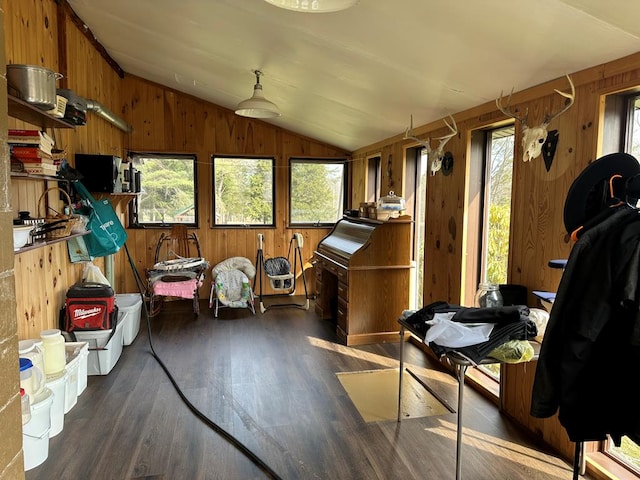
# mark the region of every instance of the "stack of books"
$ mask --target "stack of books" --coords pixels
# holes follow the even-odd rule
[[[59,160],[55,160],[52,151],[54,147],[54,139],[44,131],[34,130],[8,129],[8,141],[12,163],[19,162],[23,165],[22,171],[28,173],[35,174],[56,175],[59,165]]]

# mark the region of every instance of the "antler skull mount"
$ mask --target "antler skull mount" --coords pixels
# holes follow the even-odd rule
[[[566,99],[564,107],[554,114],[545,114],[544,120],[540,125],[531,127],[527,125],[528,108],[523,115],[518,115],[510,109],[510,104],[513,88],[504,107],[502,104],[503,96],[501,91],[500,99],[496,99],[496,106],[502,113],[519,121],[522,126],[522,133],[523,161],[527,162],[539,156],[546,141],[548,133],[547,129],[549,125],[553,120],[566,111],[573,105],[575,98],[575,87],[569,75],[566,75],[570,85],[571,92],[567,93],[554,89],[554,91]]]
[[[410,126],[406,130],[403,139],[410,139],[416,141],[426,149],[428,161],[430,162],[430,173],[433,177],[442,167],[442,163],[445,156],[444,147],[449,140],[458,133],[457,126],[454,118],[449,114],[452,123],[450,125],[446,119],[442,119],[451,132],[445,136],[434,138],[441,141],[436,149],[431,149],[430,142],[430,137],[423,141],[413,135],[413,120],[412,115]]]

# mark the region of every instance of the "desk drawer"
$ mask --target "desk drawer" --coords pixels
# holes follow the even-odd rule
[[[323,268],[324,268],[328,271],[334,275],[338,275],[338,266],[335,264],[331,262],[325,261],[323,261]]]
[[[342,299],[346,302],[348,302],[348,285],[345,284],[341,282],[338,282],[338,288],[337,286],[338,295],[339,299]]]
[[[348,272],[346,269],[342,268],[338,268],[337,270],[337,274],[339,281],[345,284],[348,284]]]
[[[348,302],[339,297],[338,299],[337,316],[337,324],[340,329],[346,333],[348,333]]]

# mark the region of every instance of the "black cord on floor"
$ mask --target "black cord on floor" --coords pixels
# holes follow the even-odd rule
[[[155,351],[152,341],[150,319],[148,310],[144,296],[145,286],[139,274],[131,256],[128,248],[125,242],[124,246],[141,298],[147,326],[149,345],[151,349],[151,353],[164,371],[178,394],[182,400],[197,418],[232,444],[246,456],[270,478],[276,480],[283,480],[274,471],[255,454],[237,439],[210,419],[194,406],[183,393],[167,367]]]

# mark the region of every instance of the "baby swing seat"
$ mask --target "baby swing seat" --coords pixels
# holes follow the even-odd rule
[[[254,297],[251,281],[255,275],[255,268],[249,259],[242,257],[231,257],[217,264],[212,270],[212,282],[209,303],[209,307],[214,309],[214,315],[217,319],[219,308],[225,307],[234,308],[248,308],[255,316]]]

